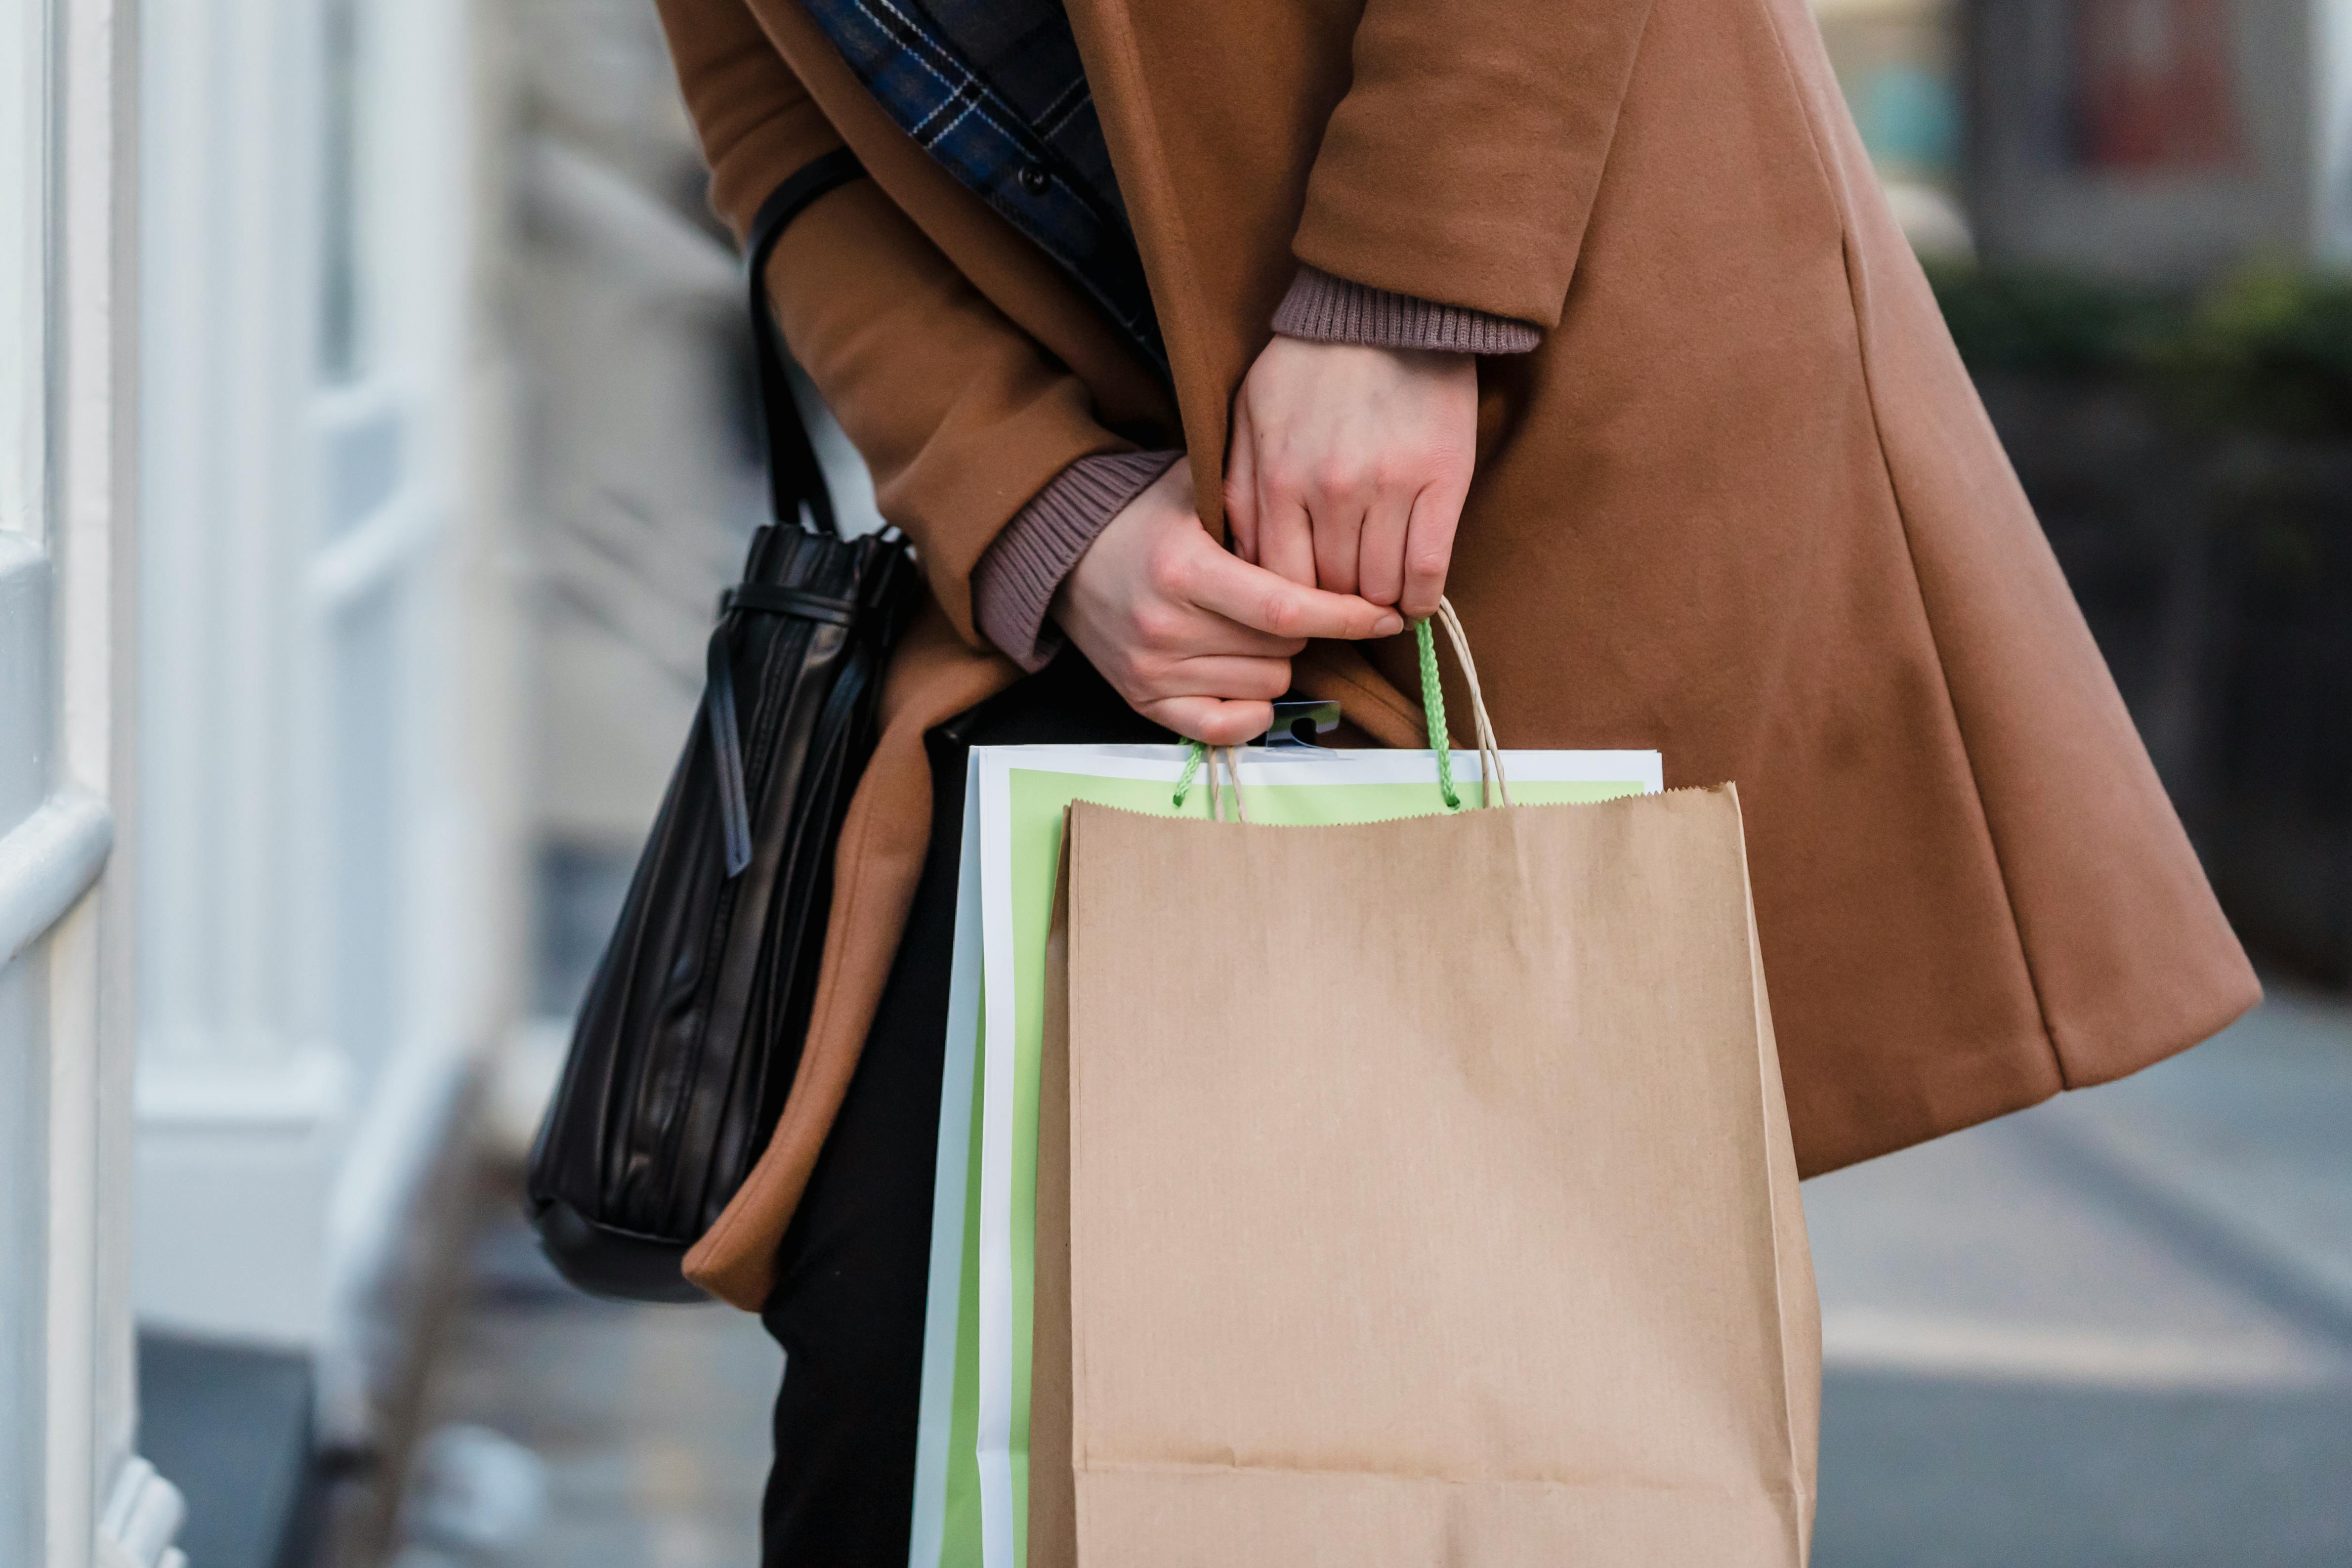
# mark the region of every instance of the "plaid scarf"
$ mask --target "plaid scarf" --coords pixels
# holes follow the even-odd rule
[[[1040,247],[1080,284],[1163,375],[1168,366],[1143,269],[1062,0],[803,0],[805,7],[894,121],[948,171]]]

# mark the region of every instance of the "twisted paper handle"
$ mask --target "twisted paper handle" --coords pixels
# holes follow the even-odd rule
[[[1212,820],[1224,821],[1223,796],[1218,779],[1218,764],[1221,758],[1228,776],[1236,820],[1246,823],[1248,819],[1239,779],[1237,751],[1231,747],[1211,747],[1199,741],[1189,742],[1187,762],[1173,792],[1173,805],[1181,810],[1192,781],[1201,772],[1205,761]]]

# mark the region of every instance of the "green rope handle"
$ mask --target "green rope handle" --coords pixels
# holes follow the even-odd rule
[[[1414,624],[1425,717],[1431,748],[1435,757],[1441,795],[1448,811],[1461,810],[1461,800],[1454,779],[1450,741],[1431,621],[1424,619]],[[1190,788],[1203,763],[1209,748],[1197,739],[1189,742],[1185,765],[1173,791],[1172,805],[1181,811]]]
[[[1441,794],[1448,811],[1459,810],[1462,804],[1453,778],[1450,741],[1431,621],[1424,619],[1414,624],[1425,717],[1431,748],[1435,757]]]
[[[1186,763],[1173,793],[1173,805],[1180,810],[1183,807],[1186,795],[1206,756],[1207,748],[1205,743],[1196,740],[1189,742]]]

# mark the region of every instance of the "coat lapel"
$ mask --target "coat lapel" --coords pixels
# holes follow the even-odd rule
[[[1165,385],[1120,333],[1040,249],[950,175],[894,122],[798,0],[761,0],[754,7],[761,25],[835,130],[859,157],[875,181],[990,302],[1086,381],[1096,395],[1099,416],[1108,427],[1146,435],[1175,425]]]

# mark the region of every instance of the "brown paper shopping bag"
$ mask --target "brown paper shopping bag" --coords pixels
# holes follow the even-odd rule
[[[1082,804],[1072,811],[1054,963],[1066,973],[1066,1008],[1049,1020],[1041,1126],[1031,1568],[1359,1568],[1384,1564],[1803,1564],[1812,1512],[1819,1388],[1819,1322],[1747,880],[1738,800],[1729,785],[1580,805],[1506,806],[1360,826],[1286,828],[1148,817]]]

